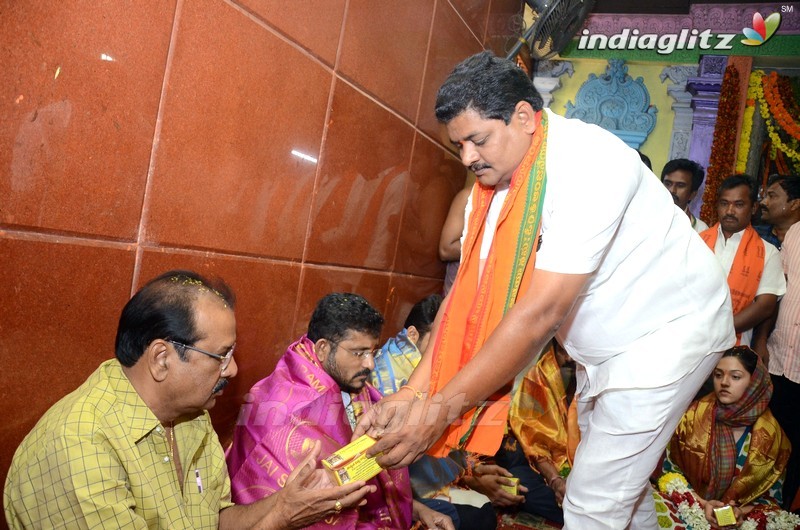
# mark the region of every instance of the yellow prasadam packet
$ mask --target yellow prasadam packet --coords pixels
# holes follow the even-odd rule
[[[713,511],[716,519],[719,526],[724,526],[735,525],[737,521],[733,509],[731,505],[718,508],[715,508]]]
[[[329,470],[333,479],[340,485],[356,481],[365,481],[371,479],[383,470],[374,458],[367,457],[365,453],[371,446],[375,444],[376,440],[367,435],[364,435],[336,451],[322,461],[323,466]]]
[[[513,485],[501,484],[500,485],[501,488],[512,495],[518,495],[519,478],[513,477],[503,477],[515,483]]]

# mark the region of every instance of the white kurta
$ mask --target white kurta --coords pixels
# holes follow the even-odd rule
[[[721,267],[657,177],[642,164],[638,154],[615,136],[601,128],[547,112],[549,123],[546,164],[547,180],[542,217],[542,242],[536,256],[535,268],[565,274],[591,274],[588,284],[556,336],[579,365],[579,384],[582,438],[564,502],[566,529],[623,528],[632,520],[640,528],[655,528],[655,514],[646,494],[648,477],[693,395],[713,368],[719,353],[735,343],[729,290]]]

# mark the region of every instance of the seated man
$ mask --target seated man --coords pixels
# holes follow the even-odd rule
[[[704,179],[704,171],[696,162],[686,159],[674,159],[667,162],[662,170],[661,177],[662,182],[671,194],[676,205],[686,213],[693,228],[699,233],[709,228],[703,221],[695,217],[689,209],[689,203],[695,198]]]
[[[327,456],[350,442],[357,416],[380,399],[380,394],[367,384],[380,350],[376,348],[383,323],[383,317],[361,296],[348,293],[333,293],[320,300],[310,320],[307,333],[291,345],[279,361],[273,373],[254,385],[240,414],[231,446],[226,454],[234,502],[251,503],[281,490],[300,460],[303,448],[318,440],[322,446],[322,457]],[[412,500],[407,469],[383,471],[367,483],[374,488],[358,506],[338,511],[319,524],[320,528],[366,529],[375,528],[409,529],[412,519]],[[430,528],[453,528],[450,519],[414,502],[413,514]]]
[[[236,338],[233,294],[223,282],[212,283],[193,272],[170,271],[149,282],[124,306],[116,335],[116,359],[105,361],[81,386],[49,409],[17,449],[4,487],[5,516],[10,528],[242,528],[257,525],[262,529],[300,528],[345,508],[358,505],[372,488],[362,482],[333,488],[312,489],[324,475],[308,463],[320,453],[317,444],[288,478],[284,489],[252,506],[236,506],[231,502],[230,483],[221,446],[207,413],[237,370],[233,354]]]
[[[761,238],[751,225],[751,219],[758,207],[756,190],[748,175],[735,175],[727,178],[720,184],[717,201],[717,213],[719,220],[714,226],[701,233],[701,237],[715,254],[726,272],[733,306],[734,325],[737,336],[737,345],[750,345],[753,329],[772,315],[779,297],[786,293],[786,283],[777,249]]]

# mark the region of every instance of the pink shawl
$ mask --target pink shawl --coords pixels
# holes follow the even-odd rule
[[[300,463],[311,441],[322,440],[321,459],[350,442],[352,430],[346,416],[339,386],[323,369],[314,352],[314,344],[305,335],[288,348],[271,375],[257,383],[246,397],[236,425],[232,445],[225,454],[231,480],[233,502],[247,504],[267,496],[280,489],[295,466]],[[377,490],[367,497],[367,504],[359,509],[346,510],[323,520],[308,528],[343,529],[408,529],[411,525],[412,499],[407,469],[383,471],[368,483],[377,485]],[[355,403],[362,402],[364,410],[380,399],[380,394],[370,386],[366,386],[359,395],[352,397]]]

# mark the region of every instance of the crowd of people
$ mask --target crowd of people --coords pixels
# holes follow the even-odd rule
[[[253,386],[242,406],[230,446],[224,449],[211,425],[208,411],[237,372],[235,296],[223,281],[182,270],[169,271],[146,283],[121,310],[113,359],[105,362],[78,388],[51,407],[17,449],[4,488],[4,510],[10,528],[192,528],[493,529],[504,513],[526,513],[548,524],[573,530],[737,527],[769,521],[774,529],[797,526],[799,431],[794,405],[800,398],[800,176],[772,176],[762,191],[748,175],[732,175],[718,188],[717,221],[709,227],[688,209],[705,176],[699,164],[683,158],[667,162],[658,180],[637,152],[601,129],[544,110],[530,78],[513,63],[483,51],[458,65],[437,94],[436,115],[477,182],[455,198],[442,233],[440,256],[454,264],[444,297],[434,293],[413,305],[402,328],[381,346],[384,316],[358,293],[330,293],[319,299],[304,334],[287,347],[273,371]],[[366,481],[333,476],[320,461],[366,433],[377,441],[367,452],[382,468]]]

